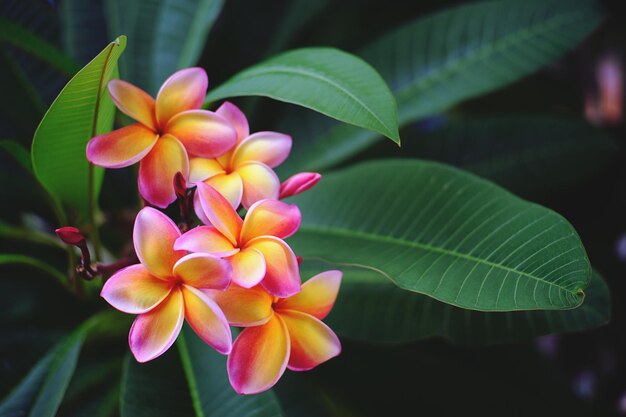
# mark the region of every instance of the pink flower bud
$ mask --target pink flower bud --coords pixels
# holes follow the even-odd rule
[[[187,182],[182,173],[181,172],[177,172],[174,177],[173,183],[176,195],[178,198],[182,198],[186,196],[187,188]]]
[[[56,233],[59,238],[65,243],[71,245],[79,245],[85,242],[85,238],[77,228],[71,226],[67,226],[56,229]]]
[[[280,187],[280,193],[279,198],[281,199],[296,195],[313,187],[321,178],[321,174],[317,173],[307,172],[303,172],[294,175],[282,183]]]

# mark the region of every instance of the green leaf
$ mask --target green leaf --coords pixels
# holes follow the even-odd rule
[[[54,45],[48,42],[31,31],[0,16],[0,41],[4,41],[13,46],[48,64],[62,73],[69,76],[73,75],[79,68],[75,62],[67,56]]]
[[[312,109],[332,118],[383,134],[399,144],[400,140],[398,131],[396,105],[394,98],[380,75],[368,64],[355,56],[333,48],[303,48],[283,53],[244,70],[210,92],[207,97],[207,102],[235,96],[264,96]]]
[[[59,282],[62,286],[66,287],[68,283],[68,278],[62,273],[52,266],[44,262],[32,257],[18,254],[0,254],[0,265],[23,265],[31,267],[46,273]]]
[[[224,0],[158,0],[129,2],[125,0],[105,0],[107,19],[109,23],[109,34],[113,36],[121,32],[128,36],[128,58],[121,61],[121,71],[124,78],[155,95],[161,84],[176,70],[196,65],[204,47],[209,31],[218,17],[224,4]]]
[[[54,195],[58,197],[64,202],[76,208],[85,218],[89,218],[90,208],[97,197],[102,180],[103,169],[91,167],[85,156],[86,143],[94,136],[108,132],[112,129],[115,110],[113,103],[106,90],[106,84],[113,77],[117,70],[117,60],[125,48],[126,40],[125,36],[120,36],[74,76],[65,87],[53,103],[41,122],[35,134],[32,147],[32,157],[34,170],[41,183]]]
[[[14,141],[8,140],[0,140],[0,149],[4,150],[14,158],[27,173],[33,173],[32,163],[30,155],[27,149],[19,143]]]
[[[179,337],[178,344],[161,357],[146,364],[139,364],[133,359],[129,357],[126,363],[121,399],[122,403],[122,417],[138,417],[142,416],[159,417],[193,416],[204,417],[279,417],[283,415],[273,392],[269,391],[262,394],[250,396],[241,396],[235,393],[229,383],[226,372],[226,357],[217,353],[186,327]]]
[[[452,120],[443,128],[405,142],[402,154],[448,163],[493,181],[519,195],[536,198],[550,196],[555,192],[577,185],[603,171],[616,157],[618,147],[614,140],[605,132],[578,118],[523,115],[504,115],[495,117],[466,117]],[[376,147],[371,152],[376,157],[385,156],[385,151]]]
[[[12,239],[25,241],[43,245],[57,249],[64,250],[66,249],[66,245],[59,240],[56,236],[26,227],[19,227],[13,226],[1,220],[0,221],[0,237],[8,240]]]
[[[59,200],[46,189],[38,180],[33,169],[31,156],[28,151],[18,142],[7,140],[0,140],[0,148],[7,152],[20,166],[36,184],[42,191],[46,197],[50,206],[55,213],[60,224],[64,224],[67,222],[65,213]],[[0,222],[0,235],[14,234],[12,237],[20,239],[30,239],[35,237],[31,230],[12,228]],[[42,243],[44,243],[42,239],[37,239]],[[56,238],[54,243],[59,243]],[[51,239],[47,239],[49,243]]]
[[[0,126],[5,131],[4,135],[8,135],[13,131],[13,135],[25,138],[32,136],[36,125],[44,113],[46,107],[41,96],[38,92],[16,60],[5,48],[0,51],[0,77],[3,81],[3,92],[6,96],[20,98],[16,100],[6,100],[0,104]]]
[[[332,263],[364,267],[378,271],[402,288],[424,294],[450,304],[469,309],[491,311],[573,308],[581,304],[591,275],[591,268],[581,241],[573,228],[563,217],[541,206],[524,201],[491,183],[448,166],[419,160],[391,160],[367,163],[329,175],[315,188],[292,199],[301,208],[303,221],[301,229],[290,241],[295,252],[304,257],[317,257]]]
[[[55,346],[44,358],[39,361],[22,382],[4,401],[0,406],[0,415],[8,417],[16,416],[43,417],[54,417],[75,369],[79,354],[87,333],[87,327],[82,326],[66,339]]]
[[[464,5],[432,15],[409,24],[383,37],[365,49],[361,55],[375,66],[392,87],[398,100],[400,119],[404,121],[422,118],[448,109],[461,101],[500,88],[534,72],[557,59],[587,37],[605,18],[599,2],[595,0],[558,0],[547,2],[540,0],[514,0],[503,2],[490,1]]]
[[[332,312],[325,321],[334,330],[343,337],[373,343],[391,343],[408,342],[438,336],[463,345],[485,345],[520,342],[547,334],[582,331],[607,324],[610,316],[610,298],[608,288],[603,278],[594,270],[584,303],[577,308],[566,310],[542,310],[517,312],[480,312],[461,309],[425,296],[399,288],[377,272],[355,268],[342,268],[344,275],[339,295]],[[305,266],[306,278],[314,274]]]
[[[553,62],[575,46],[601,24],[604,15],[598,2],[593,0],[513,0],[482,2],[458,6],[414,21],[382,37],[363,49],[359,55],[377,69],[389,85],[397,100],[399,126],[403,127],[417,120],[448,110],[464,100],[482,95],[516,81]],[[367,148],[380,138],[375,134],[336,124],[325,123],[314,120],[296,120],[293,124],[301,126],[291,159],[283,170],[289,172],[326,169]]]

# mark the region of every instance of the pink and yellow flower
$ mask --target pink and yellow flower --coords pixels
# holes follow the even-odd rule
[[[133,233],[134,247],[141,264],[133,265],[119,271],[106,281],[101,293],[102,297],[118,310],[131,314],[138,314],[130,330],[129,345],[137,361],[146,362],[163,354],[176,340],[185,319],[201,339],[223,354],[229,354],[232,346],[231,332],[224,314],[218,305],[201,290],[210,289],[224,290],[229,284],[232,271],[229,262],[209,254],[188,254],[174,249],[174,242],[181,236],[178,227],[162,213],[152,208],[147,207],[138,212]]]
[[[295,205],[291,205],[275,200],[261,200],[251,206],[243,221],[227,200],[214,188],[203,183],[198,183],[196,194],[201,205],[200,217],[207,226],[197,227],[187,232],[178,239],[173,247],[177,250],[186,250],[192,252],[207,253],[224,258],[231,264],[233,272],[232,281],[241,287],[250,288],[260,283],[264,288],[272,294],[283,297],[291,296],[300,290],[300,276],[296,257],[289,246],[283,241],[298,230],[301,220],[300,210]]]
[[[167,79],[158,92],[156,100],[139,88],[125,81],[113,80],[108,83],[109,92],[118,109],[138,122],[129,126],[93,138],[87,145],[87,159],[94,164],[108,168],[122,168],[140,161],[138,185],[142,197],[151,204],[164,208],[175,200],[173,180],[176,173],[181,172],[187,179],[189,172],[189,160],[188,153],[208,158],[218,157],[231,149],[236,144],[237,132],[225,118],[216,113],[200,109],[206,94],[208,83],[206,72],[200,68],[188,68],[177,72]]]
[[[274,297],[258,286],[251,289],[244,289],[232,284],[227,291],[218,291],[210,290],[204,291],[221,306],[231,325],[245,327],[235,341],[227,362],[227,367],[230,381],[235,391],[241,394],[255,394],[271,388],[283,374],[286,368],[295,371],[303,371],[308,370],[340,354],[341,346],[339,339],[331,329],[321,321],[328,315],[336,299],[342,276],[341,271],[326,271],[315,276],[303,284],[301,292],[289,298]]]
[[[237,144],[231,151],[217,158],[211,159],[203,158],[204,155],[196,155],[190,159],[190,182],[203,182],[218,190],[230,203],[235,209],[239,207],[240,203],[247,209],[261,199],[278,199],[280,186],[280,182],[272,168],[276,167],[286,159],[291,149],[292,141],[290,136],[275,132],[258,132],[251,135],[247,119],[240,109],[226,101],[216,112],[230,122],[237,132]],[[197,198],[194,203],[197,212],[201,211],[201,205]]]

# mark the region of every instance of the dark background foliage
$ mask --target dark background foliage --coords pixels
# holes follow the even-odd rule
[[[438,339],[398,346],[374,346],[345,339],[343,355],[306,375],[288,373],[278,387],[278,395],[301,416],[459,415],[464,414],[525,416],[554,415],[625,415],[626,407],[626,308],[620,297],[626,289],[626,134],[622,114],[616,118],[585,112],[585,103],[596,97],[604,79],[597,74],[598,65],[611,56],[623,78],[626,21],[619,1],[606,2],[607,18],[599,28],[579,46],[553,64],[500,90],[466,101],[447,112],[410,125],[401,131],[403,147],[399,149],[389,141],[379,142],[342,164],[385,157],[422,157],[456,165],[497,182],[517,194],[562,213],[578,230],[594,267],[604,275],[612,293],[612,317],[609,326],[574,334],[545,336],[534,341],[484,348],[464,348]],[[321,1],[292,16],[292,0],[228,0],[212,30],[198,64],[207,69],[211,86],[217,86],[238,71],[280,51],[303,46],[333,46],[352,52],[401,24],[464,1],[347,0],[339,2]],[[51,346],[98,307],[77,301],[35,269],[0,265],[0,397],[4,396]],[[48,66],[0,40],[0,139],[13,139],[29,147],[36,125],[71,74]],[[78,370],[58,415],[97,415],[116,414],[121,353],[126,349],[121,338],[89,345],[80,358]],[[6,153],[0,152],[0,224],[25,224],[47,232],[55,226],[53,213],[48,210],[37,186]],[[137,201],[133,169],[107,171],[100,204],[108,217],[103,239],[120,254],[128,250],[128,238]],[[25,0],[0,0],[0,16],[30,29],[59,48],[63,48],[61,1]],[[253,131],[281,128],[298,140],[298,129],[289,130],[287,119],[307,111],[276,102],[255,98],[234,100],[250,113]],[[72,54],[78,69],[109,42],[101,0],[85,0],[85,48]],[[63,270],[67,267],[63,250],[3,237],[0,241],[0,253],[27,253]],[[559,134],[597,136],[597,146],[578,153],[560,140]],[[553,150],[539,155],[526,151],[527,145],[553,139]],[[590,121],[585,127],[555,126],[554,117]],[[507,144],[502,138],[519,137],[519,149]],[[525,116],[508,123],[510,115]],[[122,60],[133,59],[128,51]]]

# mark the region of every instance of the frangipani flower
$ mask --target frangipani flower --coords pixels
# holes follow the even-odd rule
[[[248,208],[258,201],[264,199],[278,199],[280,186],[280,182],[272,168],[276,167],[286,159],[291,149],[292,141],[290,136],[275,132],[258,132],[250,135],[248,121],[239,108],[226,101],[216,112],[230,122],[237,132],[237,145],[229,152],[215,159],[208,159],[200,157],[192,157],[190,161],[190,182],[202,182],[215,188],[226,198],[235,209],[242,203],[244,207]],[[197,212],[201,211],[201,206],[197,198],[193,203]]]
[[[122,269],[107,280],[100,295],[118,310],[131,314],[138,314],[130,330],[129,345],[137,361],[146,362],[163,354],[175,341],[185,318],[198,336],[221,353],[228,354],[232,346],[231,332],[224,314],[217,304],[200,290],[207,289],[224,290],[229,284],[232,271],[229,262],[208,254],[189,254],[174,250],[174,241],[181,236],[178,227],[162,213],[152,208],[146,207],[139,212],[134,225],[133,238],[136,253],[141,263]]]
[[[216,157],[225,153],[236,144],[237,132],[225,118],[213,112],[199,109],[205,97],[208,84],[206,72],[200,68],[188,68],[175,73],[165,81],[157,95],[156,101],[144,91],[127,82],[119,80],[111,80],[108,85],[109,92],[117,107],[124,113],[139,122],[91,139],[87,146],[87,159],[94,164],[108,168],[122,168],[140,161],[138,185],[142,197],[151,204],[164,208],[175,200],[173,180],[176,173],[181,172],[187,179],[189,172],[188,153],[209,158]]]
[[[292,295],[300,291],[300,276],[296,257],[290,248],[283,240],[297,231],[301,221],[301,215],[298,207],[275,200],[261,200],[251,206],[243,221],[225,198],[214,188],[203,183],[198,183],[197,194],[202,207],[201,218],[205,224],[213,226],[201,226],[188,231],[177,240],[174,246],[175,250],[186,250],[192,252],[208,253],[224,258],[231,264],[233,272],[232,281],[242,287],[250,288],[260,283],[270,293],[283,297]]]
[[[340,341],[333,331],[321,321],[327,316],[334,304],[340,285],[342,273],[334,270],[320,273],[303,284],[301,292],[289,298],[274,297],[258,286],[251,289],[244,289],[232,284],[227,291],[204,291],[221,306],[231,325],[246,327],[236,339],[227,362],[227,367],[230,381],[235,391],[241,394],[254,394],[271,388],[283,374],[286,368],[295,371],[303,371],[308,370],[338,355],[341,351]]]

